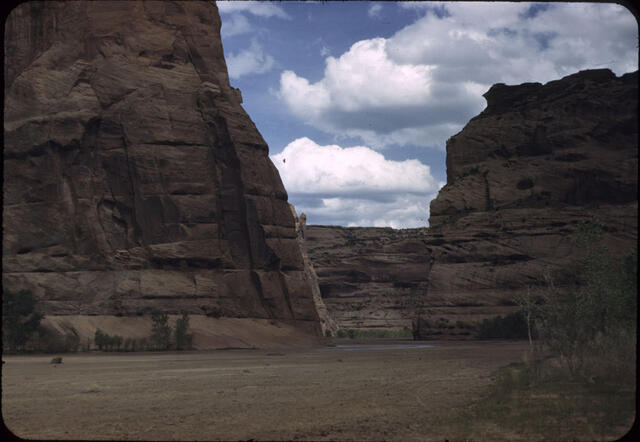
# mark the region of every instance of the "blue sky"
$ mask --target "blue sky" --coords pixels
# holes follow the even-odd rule
[[[352,226],[387,226],[399,228],[428,226],[429,204],[446,180],[445,140],[459,132],[470,118],[485,109],[483,94],[494,83],[518,84],[533,81],[544,83],[584,69],[608,67],[618,75],[638,69],[638,27],[632,14],[620,5],[596,3],[360,2],[219,2],[224,50],[232,85],[242,90],[244,107],[269,145],[270,153],[298,213],[307,213],[307,223]]]

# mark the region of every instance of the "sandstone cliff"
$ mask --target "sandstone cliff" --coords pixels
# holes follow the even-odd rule
[[[302,254],[305,267],[305,273],[309,281],[315,306],[319,317],[323,335],[328,336],[335,336],[339,328],[337,323],[329,312],[323,300],[319,285],[319,280],[313,264],[304,246],[306,231],[306,216],[303,212],[299,217],[297,214],[294,206],[290,204],[291,211],[295,219],[295,225],[298,243]]]
[[[416,312],[426,301],[429,273],[431,266],[431,253],[425,245],[428,235],[427,229],[396,230],[389,228],[350,228],[308,225],[306,229],[304,247],[309,255],[318,276],[321,295],[329,313],[342,328],[397,328],[410,327]]]
[[[5,37],[5,119],[3,237],[3,284],[11,289],[31,288],[42,310],[56,324],[68,319],[68,328],[94,333],[98,317],[138,318],[141,325],[153,310],[198,315],[195,345],[208,346],[217,326],[224,330],[215,343],[223,346],[260,321],[261,346],[272,331],[276,342],[315,342],[321,330],[296,238],[295,225],[278,172],[268,158],[268,147],[241,106],[241,93],[230,86],[220,36],[220,19],[214,2],[97,2],[29,2],[13,10],[7,21]],[[118,328],[119,322],[110,319],[103,329]],[[243,342],[253,346],[250,332]]]
[[[431,204],[429,229],[403,230],[309,226],[306,239],[309,253],[320,278],[320,287],[327,307],[341,326],[390,327],[407,326],[415,315],[414,304],[426,312],[429,319],[428,336],[473,336],[473,324],[487,317],[507,313],[514,309],[513,295],[540,284],[544,273],[566,268],[577,256],[568,236],[585,220],[597,219],[605,229],[604,242],[613,253],[623,254],[637,244],[638,105],[637,98],[638,72],[617,77],[608,70],[592,70],[578,73],[543,85],[536,83],[517,86],[494,85],[485,95],[488,107],[447,142],[447,184]]]

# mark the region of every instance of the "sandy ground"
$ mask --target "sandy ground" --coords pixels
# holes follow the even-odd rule
[[[32,439],[195,440],[290,440],[413,440],[444,439],[452,431],[445,424],[447,418],[472,402],[491,381],[491,373],[499,367],[520,359],[526,346],[524,342],[425,342],[433,347],[397,348],[398,342],[385,341],[384,347],[343,347],[341,341],[337,347],[283,350],[228,350],[174,353],[85,353],[64,355],[62,365],[50,364],[51,356],[3,356],[2,377],[2,413],[5,425],[19,437]]]

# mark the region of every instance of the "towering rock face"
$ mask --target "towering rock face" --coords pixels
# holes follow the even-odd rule
[[[431,253],[425,244],[428,238],[427,229],[416,229],[396,230],[389,228],[349,228],[311,225],[306,227],[304,246],[318,275],[321,295],[329,313],[342,328],[390,328],[399,329],[411,326],[412,321],[427,299],[428,277],[431,266]]]
[[[32,289],[45,315],[72,318],[97,315],[127,317],[144,315],[156,310],[172,313],[185,312],[210,318],[241,318],[271,322],[275,329],[286,323],[293,333],[315,339],[320,329],[296,236],[295,225],[279,175],[268,157],[268,147],[241,106],[241,93],[230,86],[220,36],[220,19],[214,2],[96,2],[31,2],[20,5],[7,19],[5,38],[5,104],[3,282],[6,287]]]
[[[429,318],[425,336],[473,336],[473,324],[487,317],[515,310],[513,296],[542,283],[544,273],[567,268],[579,253],[572,245],[570,236],[582,222],[596,219],[604,228],[604,244],[616,255],[621,256],[637,244],[638,104],[638,73],[628,74],[618,78],[607,69],[581,72],[547,84],[495,85],[485,95],[488,107],[447,143],[447,184],[431,204],[429,229],[394,231],[390,229],[356,229],[309,227],[307,237],[309,253],[318,273],[326,305],[341,325],[396,327],[416,315],[402,307],[417,304],[400,302],[405,294],[390,287],[368,288],[377,267],[383,276],[397,285],[407,284],[408,290]],[[424,273],[405,274],[412,266],[385,265],[377,258],[386,248],[387,252],[408,261],[423,262]],[[378,304],[380,317],[401,319],[394,321],[381,321],[372,317],[368,302],[382,297],[386,304]],[[360,272],[369,267],[367,281],[350,278],[350,270]],[[344,312],[347,299],[352,303]]]
[[[509,303],[513,294],[539,282],[542,273],[564,268],[578,255],[569,237],[583,221],[597,219],[605,229],[604,242],[615,255],[625,253],[637,243],[638,105],[637,97],[638,73],[628,74],[618,78],[608,69],[581,72],[546,84],[525,84],[518,86],[495,85],[485,95],[488,107],[447,143],[447,166],[448,182],[431,205],[430,228],[444,242],[442,247],[433,248],[434,262],[429,278],[429,296],[433,299],[449,300],[462,299],[496,305]]]

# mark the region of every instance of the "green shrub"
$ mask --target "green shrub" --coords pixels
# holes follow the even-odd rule
[[[500,315],[494,318],[483,320],[479,327],[478,333],[478,337],[484,339],[524,339],[528,337],[527,324],[524,316],[521,310],[513,313],[509,314],[504,317]]]
[[[536,307],[533,312],[534,324],[546,348],[553,354],[559,356],[572,377],[588,377],[596,374],[612,378],[623,373],[632,373],[635,360],[637,296],[637,249],[622,259],[615,259],[600,243],[600,231],[597,225],[587,223],[572,239],[577,248],[583,252],[583,258],[579,261],[575,277],[576,283],[567,289],[556,288],[553,278],[547,278],[547,286],[542,292],[544,303]]]
[[[94,340],[96,345],[100,351],[105,350],[110,351],[114,350],[119,351],[123,342],[123,338],[117,335],[111,336],[103,332],[99,329],[97,329],[94,336]]]
[[[62,335],[55,330],[43,327],[39,327],[37,340],[34,346],[36,350],[47,353],[60,353],[77,352],[80,346],[80,337],[74,334],[68,334]]]
[[[168,350],[171,346],[171,340],[172,330],[168,323],[168,314],[164,313],[152,313],[152,329],[150,340],[154,350]]]
[[[176,320],[175,331],[176,349],[179,350],[191,349],[192,347],[193,334],[188,333],[189,329],[189,317],[187,313],[183,311],[182,317]]]
[[[106,345],[108,339],[108,335],[103,332],[99,329],[97,329],[94,335],[94,340],[95,344],[98,349],[98,350],[102,351],[103,349]]]
[[[123,342],[123,338],[120,336],[116,335],[112,338],[113,340],[112,342],[116,349],[116,351],[120,351],[121,346]]]
[[[21,290],[17,293],[4,289],[2,296],[2,321],[3,347],[11,352],[24,351],[26,343],[39,328],[41,320],[45,317],[43,314],[35,311],[36,300],[31,292],[27,290]]]

